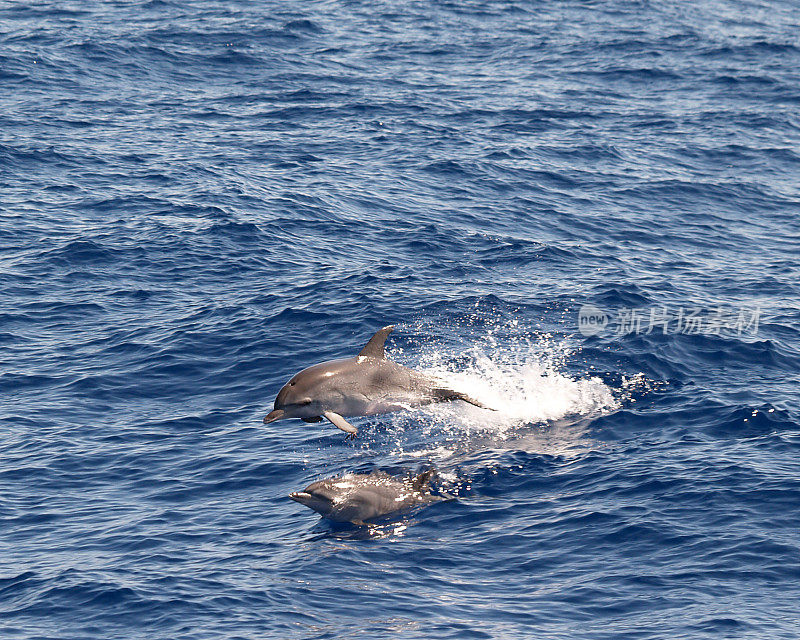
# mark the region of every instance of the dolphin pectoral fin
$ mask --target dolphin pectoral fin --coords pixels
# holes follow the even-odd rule
[[[358,355],[358,357],[371,357],[381,359],[385,359],[384,344],[388,336],[394,329],[394,324],[383,328],[377,331]]]
[[[309,423],[315,423],[320,422],[322,421],[322,417],[318,416],[313,416],[315,417],[305,417],[300,419],[304,421],[304,422]]]
[[[323,414],[328,420],[338,428],[352,436],[355,437],[357,433],[357,429],[347,421],[340,415],[331,411],[325,411]]]

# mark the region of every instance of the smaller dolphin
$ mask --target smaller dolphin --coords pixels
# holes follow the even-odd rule
[[[324,517],[337,522],[349,522],[362,526],[365,521],[445,499],[430,492],[430,483],[436,469],[430,469],[414,477],[400,478],[392,476],[382,471],[378,471],[368,474],[354,474],[322,480],[312,483],[302,491],[291,493],[289,497],[319,513]]]
[[[356,357],[320,363],[300,371],[285,384],[276,397],[273,410],[262,420],[267,424],[277,420],[296,417],[308,422],[319,422],[323,417],[354,438],[358,430],[343,417],[381,414],[442,401],[461,400],[481,408],[491,409],[464,393],[451,389],[445,382],[415,371],[388,360],[385,355],[384,342],[395,326],[388,326],[378,330]]]

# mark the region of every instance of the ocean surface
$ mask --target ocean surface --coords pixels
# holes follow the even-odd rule
[[[794,0],[505,2],[502,1],[155,1],[2,3],[0,15],[0,638],[14,640],[383,638],[456,639],[800,639],[800,12]],[[439,376],[498,410],[492,413],[460,402],[352,420],[361,433],[354,441],[328,423],[262,422],[282,384],[306,365],[356,354],[378,327],[398,325],[387,344],[392,360]],[[330,523],[287,496],[318,479],[379,469],[399,475],[437,468],[437,490],[458,497],[361,526]]]

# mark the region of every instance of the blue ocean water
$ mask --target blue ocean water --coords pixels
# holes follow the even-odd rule
[[[122,1],[6,3],[0,7],[0,629],[7,639],[210,638],[800,638],[800,116],[800,13],[790,0],[463,2]],[[441,374],[500,409],[492,414],[461,403],[354,420],[362,435],[352,442],[327,423],[261,422],[281,385],[305,365],[355,354],[378,327],[397,323],[388,348],[395,361]],[[317,479],[349,472],[412,472],[434,465],[457,498],[365,527],[331,524],[286,496]],[[706,321],[721,309],[747,318],[745,329],[693,330],[675,318],[694,309]],[[597,336],[578,328],[582,307],[610,321]],[[651,327],[655,312],[674,318],[667,332]],[[638,309],[648,329],[629,323]]]

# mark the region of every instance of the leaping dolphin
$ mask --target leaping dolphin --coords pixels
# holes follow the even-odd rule
[[[354,438],[358,430],[343,417],[381,414],[442,401],[462,400],[481,408],[493,410],[465,394],[448,387],[445,382],[407,368],[389,360],[385,357],[384,342],[395,326],[388,326],[378,330],[356,357],[325,362],[306,368],[295,375],[279,392],[274,403],[274,409],[264,419],[264,424],[287,418],[300,418],[307,422],[320,422],[323,416],[337,427]]]
[[[302,491],[291,493],[290,498],[318,512],[324,517],[339,522],[349,522],[363,526],[365,521],[397,512],[407,511],[415,507],[450,498],[435,495],[430,492],[430,481],[436,470],[430,469],[415,477],[399,478],[391,476],[382,471],[378,471],[363,475],[350,475],[322,480],[311,484]]]

